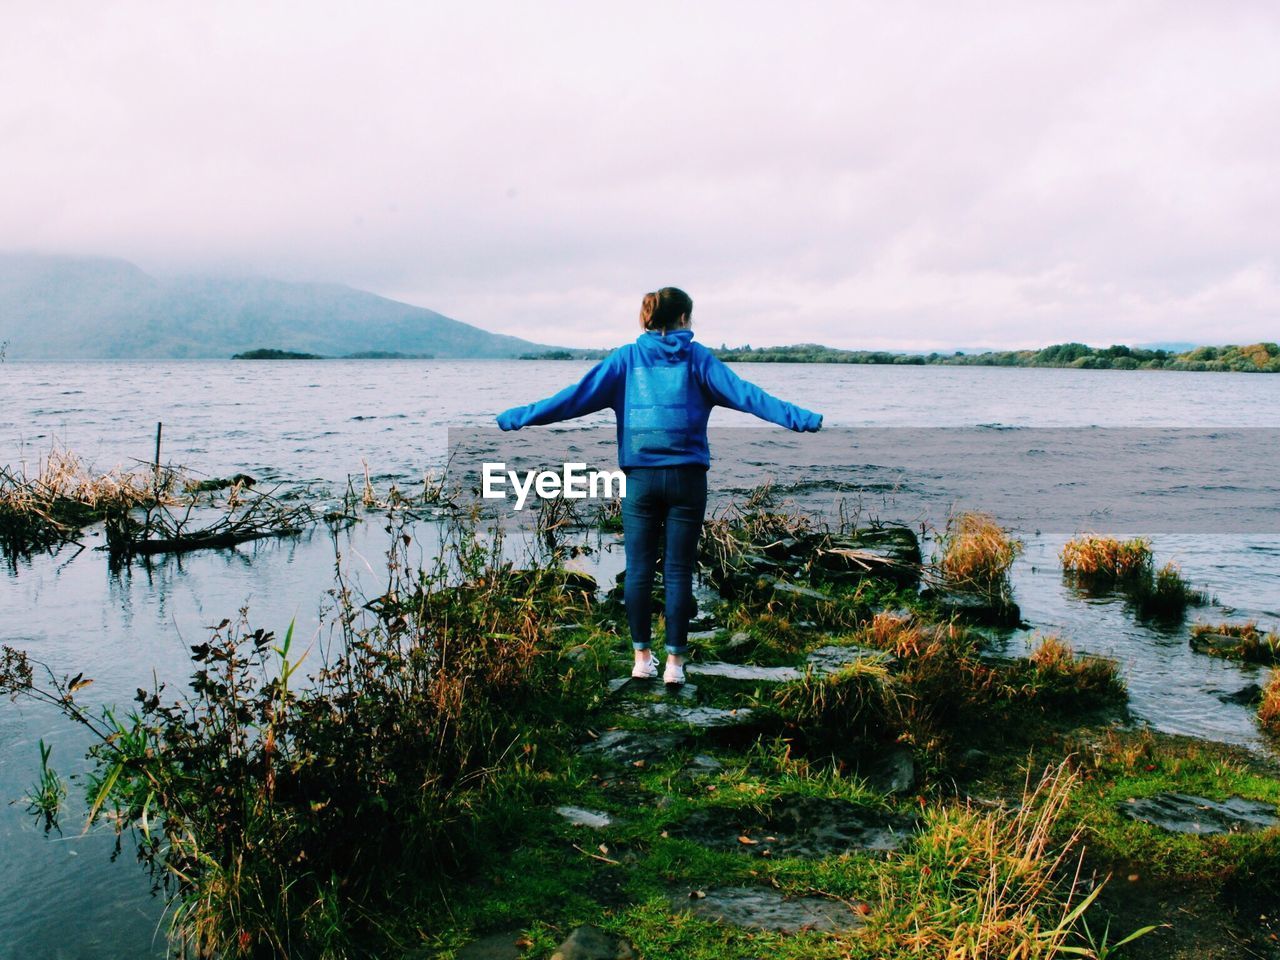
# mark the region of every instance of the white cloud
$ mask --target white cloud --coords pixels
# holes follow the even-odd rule
[[[1124,3],[746,4],[345,4],[301,2],[283,4],[55,3],[1,15],[0,86],[18,94],[0,99],[0,247],[120,255],[155,270],[232,269],[347,282],[432,307],[472,323],[548,342],[608,345],[630,336],[641,292],[669,282],[687,287],[708,340],[762,344],[806,340],[853,346],[1033,345],[1058,340],[1277,339],[1280,122],[1280,10],[1269,4]]]

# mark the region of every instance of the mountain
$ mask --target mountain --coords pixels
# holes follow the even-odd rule
[[[455,358],[511,357],[557,349],[509,336],[494,334],[429,310],[338,284],[288,282],[268,279],[197,276],[168,279],[154,278],[127,261],[103,258],[79,258],[23,254],[0,254],[0,344],[7,340],[9,359],[227,358],[236,353],[265,347],[330,356],[375,352]]]

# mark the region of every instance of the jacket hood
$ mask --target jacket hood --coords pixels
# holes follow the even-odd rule
[[[636,343],[645,354],[654,358],[674,362],[682,359],[690,354],[693,329],[683,328],[662,334],[646,331],[638,337]]]

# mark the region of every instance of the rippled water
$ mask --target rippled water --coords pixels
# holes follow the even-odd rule
[[[497,410],[549,394],[577,377],[588,365],[568,362],[329,361],[325,362],[0,363],[0,464],[34,463],[57,441],[104,468],[151,459],[156,421],[164,421],[164,458],[212,476],[246,471],[265,480],[312,481],[336,494],[367,463],[376,480],[410,486],[444,460],[447,427],[487,425]],[[348,570],[375,584],[385,537],[379,524],[368,523],[334,537],[322,529],[295,540],[244,545],[235,551],[193,554],[111,573],[99,551],[66,549],[0,570],[0,642],[27,649],[56,669],[94,676],[91,702],[124,703],[155,674],[175,682],[187,676],[186,644],[247,603],[254,623],[279,629],[296,617],[301,637],[316,632],[337,553]],[[770,391],[825,414],[827,426],[1280,426],[1280,376],[930,367],[849,367],[761,364],[738,369]],[[34,777],[39,739],[54,745],[54,760],[64,772],[79,769],[85,742],[52,712],[5,702],[0,703],[0,955],[81,958],[134,957],[163,954],[161,908],[127,848],[115,864],[109,860],[113,839],[104,833],[45,838],[18,801]],[[1037,536],[1032,528],[1012,577],[1025,618],[1038,630],[1060,631],[1079,648],[1114,655],[1125,666],[1135,715],[1161,729],[1261,747],[1252,711],[1218,700],[1266,672],[1191,653],[1185,625],[1164,631],[1139,623],[1120,601],[1079,598],[1061,579],[1056,558],[1062,537]],[[1280,537],[1269,535],[1163,536],[1153,537],[1158,560],[1177,560],[1189,580],[1213,593],[1218,606],[1194,614],[1280,623]],[[713,467],[713,486],[751,473],[722,462]],[[712,422],[722,426],[751,424],[744,415],[717,410]],[[1001,639],[1009,652],[1024,652],[1024,631]],[[610,571],[621,565],[614,551],[603,560]]]

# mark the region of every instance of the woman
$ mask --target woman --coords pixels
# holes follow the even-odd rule
[[[694,339],[691,326],[692,300],[683,290],[667,287],[644,296],[640,316],[641,334],[635,342],[617,349],[589,371],[580,382],[547,399],[503,412],[496,419],[503,431],[556,422],[611,408],[616,415],[620,466],[627,478],[622,512],[626,565],[624,598],[635,658],[632,676],[638,679],[655,679],[658,670],[650,649],[652,589],[660,539],[665,535],[664,570],[667,661],[662,679],[669,684],[683,684],[688,624],[693,609],[692,574],[706,505],[709,456],[707,425],[711,408],[719,405],[746,412],[796,431],[819,431],[822,416],[776,398],[739,377]]]

